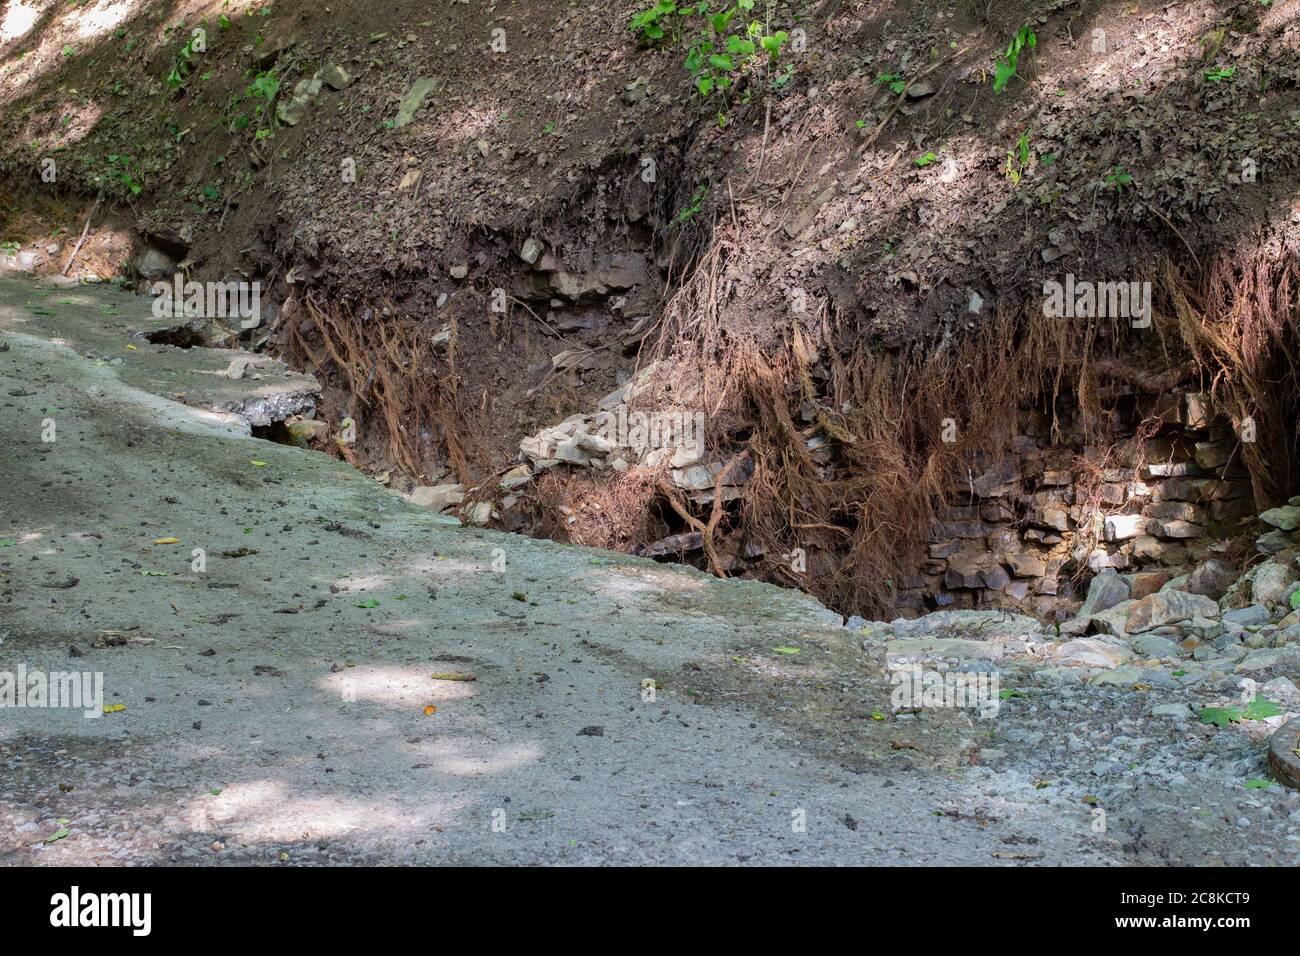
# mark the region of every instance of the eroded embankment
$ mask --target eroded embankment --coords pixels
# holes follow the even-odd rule
[[[104,183],[101,151],[120,157],[106,188],[119,200],[141,185],[142,274],[244,275],[267,284],[267,320],[247,338],[320,377],[326,388],[310,440],[428,503],[473,520],[795,584],[848,613],[999,602],[1044,616],[1069,606],[1073,583],[1104,565],[1177,572],[1246,529],[1233,523],[1294,493],[1294,342],[1298,45],[1294,13],[1253,3],[1063,4],[1046,0],[981,11],[962,6],[778,4],[763,15],[741,8],[719,26],[672,12],[661,37],[629,27],[632,3],[585,17],[564,4],[460,5],[432,21],[414,4],[396,3],[382,32],[362,4],[340,3],[330,17],[293,2],[210,30],[213,43],[173,88],[129,78],[177,62],[166,17],[147,4],[124,30],[147,38],[128,50],[109,41],[44,73],[28,62],[6,112],[7,131],[68,152],[76,184]],[[122,174],[120,127],[79,110],[64,134],[53,120],[60,79],[98,84],[91,58],[148,109],[138,138],[152,153]],[[1095,300],[1054,319],[1042,314],[1044,282],[1139,285],[1142,315]],[[702,94],[684,65],[699,29],[736,48],[727,86]],[[666,444],[600,433],[588,417],[604,402],[612,411],[658,413],[671,423]],[[746,58],[743,38],[785,32],[777,50]],[[31,175],[27,154],[8,153],[6,170]],[[683,441],[672,423],[702,427],[703,441]],[[97,114],[131,126],[122,107]],[[230,340],[220,323],[203,334]]]

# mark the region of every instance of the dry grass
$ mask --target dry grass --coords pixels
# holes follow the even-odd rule
[[[662,536],[664,526],[654,505],[660,477],[651,469],[639,469],[623,473],[562,475],[550,471],[536,480],[536,493],[543,517],[542,534],[554,540],[624,552]]]

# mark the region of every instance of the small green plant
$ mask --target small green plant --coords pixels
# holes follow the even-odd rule
[[[0,252],[9,257],[15,257],[21,248],[20,242],[13,240],[0,243]]]
[[[253,101],[252,118],[242,112],[232,116],[229,121],[233,131],[240,131],[247,129],[251,124],[253,119],[257,119],[258,133],[270,134],[269,129],[275,118],[274,102],[280,88],[280,81],[276,69],[248,74],[253,79],[239,95],[232,99],[227,109],[227,113],[246,101]],[[264,139],[265,135],[258,135],[257,139]]]
[[[138,195],[142,190],[142,185],[136,178],[135,173],[139,171],[138,167],[130,156],[113,154],[107,157],[107,163],[108,167],[107,178],[122,185],[133,195]]]
[[[1028,164],[1030,156],[1029,131],[1022,134],[1014,148],[1008,151],[1004,172],[1014,185],[1018,185]]]
[[[673,220],[675,225],[683,225],[693,219],[701,210],[702,204],[708,193],[708,188],[707,184],[697,188],[693,195],[689,204],[677,213]]]
[[[76,56],[76,51],[70,44],[64,44],[61,51],[63,57],[70,59]]]
[[[934,152],[928,152],[914,159],[914,164],[919,168],[923,168],[936,162],[938,158]]]
[[[1256,697],[1246,707],[1244,711],[1236,707],[1225,707],[1221,708],[1207,707],[1201,709],[1198,716],[1200,722],[1226,728],[1232,723],[1248,720],[1257,721],[1280,715],[1284,712],[1276,702]]]
[[[695,12],[693,7],[687,7],[679,10],[674,0],[660,0],[655,5],[634,15],[629,22],[629,28],[639,34],[638,41],[644,45],[652,45],[664,39],[670,31],[676,32],[678,28],[678,21],[681,17]]]
[[[652,46],[671,38],[675,43],[695,17],[704,17],[704,23],[688,46],[684,67],[691,75],[701,96],[730,89],[741,72],[758,57],[760,51],[768,54],[767,63],[769,71],[777,65],[782,48],[789,38],[787,31],[768,32],[764,23],[747,18],[757,0],[735,0],[714,11],[707,0],[691,5],[678,7],[674,0],[660,0],[654,5],[635,14],[629,22],[629,28],[638,34],[638,42],[644,46]],[[792,74],[792,66],[774,78],[773,85],[778,88],[787,82]]]
[[[1036,48],[1036,35],[1028,25],[1021,27],[1011,41],[1005,53],[997,58],[995,66],[994,93],[1000,93],[1017,73],[1020,56],[1024,50],[1028,49],[1032,50]]]
[[[195,35],[190,38],[179,51],[171,69],[166,78],[166,82],[169,87],[174,89],[184,84],[185,80],[193,70],[193,56],[197,52],[196,45],[200,45],[200,35]]]
[[[1122,192],[1124,188],[1132,184],[1133,180],[1132,175],[1125,171],[1123,166],[1116,165],[1112,170],[1105,178],[1105,182],[1116,190],[1116,192]]]
[[[263,72],[257,73],[253,81],[245,90],[245,96],[263,99],[267,108],[273,102],[278,92],[280,84],[278,76],[275,69]]]
[[[724,91],[733,84],[732,74],[745,62],[752,58],[756,48],[752,38],[729,33],[731,22],[746,2],[752,8],[753,0],[740,0],[736,6],[707,17],[711,32],[701,32],[689,50],[684,66],[693,76],[700,95],[707,96],[715,90]]]
[[[891,91],[897,94],[901,94],[907,85],[901,74],[895,73],[879,73],[874,80],[874,85],[879,86],[887,83]]]
[[[1234,76],[1236,71],[1234,66],[1224,68],[1208,69],[1204,71],[1203,75],[1206,81],[1210,83],[1217,84]]]

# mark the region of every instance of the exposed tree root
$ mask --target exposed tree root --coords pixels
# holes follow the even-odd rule
[[[351,395],[349,414],[364,428],[377,428],[382,432],[391,462],[415,476],[425,473],[430,449],[420,436],[429,430],[440,440],[440,449],[460,480],[471,481],[473,445],[466,437],[456,389],[456,326],[454,320],[445,358],[433,356],[427,330],[412,320],[392,316],[385,320],[356,315],[349,309],[336,306],[322,306],[309,296],[304,305],[333,366],[343,378]],[[303,357],[313,354],[309,344],[295,328],[290,343]]]

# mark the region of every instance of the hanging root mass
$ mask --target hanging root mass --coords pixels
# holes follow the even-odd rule
[[[723,562],[712,548],[719,537],[761,544],[765,577],[808,590],[841,612],[882,613],[890,610],[901,582],[919,566],[935,515],[964,485],[1010,447],[1020,409],[1034,409],[1054,417],[1060,399],[1072,403],[1087,435],[1104,441],[1117,394],[1163,394],[1177,387],[1206,390],[1237,427],[1252,422],[1258,439],[1240,444],[1260,508],[1295,495],[1300,384],[1296,374],[1299,260],[1293,247],[1261,238],[1211,260],[1204,273],[1189,275],[1169,264],[1151,272],[1154,312],[1152,329],[1134,329],[1127,319],[1045,318],[1037,302],[1015,311],[1005,308],[973,330],[953,334],[923,349],[891,351],[872,345],[823,303],[798,311],[778,289],[758,301],[751,286],[738,296],[740,247],[723,224],[692,275],[668,304],[651,356],[666,368],[664,390],[678,403],[689,397],[707,416],[712,461],[745,463],[750,475],[739,498],[720,509],[717,497],[688,511],[661,481],[659,490],[688,529],[703,532],[706,563],[716,571]],[[1161,423],[1151,419],[1137,425],[1137,442],[1155,433]],[[1081,469],[1104,469],[1094,460]]]
[[[311,324],[305,335],[295,326],[289,347],[298,352],[300,359],[321,358],[320,351],[311,346],[317,336],[324,353],[323,366],[339,375],[350,396],[348,414],[363,432],[376,432],[386,444],[387,457],[394,465],[413,475],[423,474],[431,459],[428,453],[437,446],[460,480],[470,481],[475,450],[465,434],[464,417],[458,406],[455,322],[445,354],[434,355],[428,330],[414,320],[396,315],[385,320],[357,313],[344,306],[325,306],[308,297],[304,305]]]

